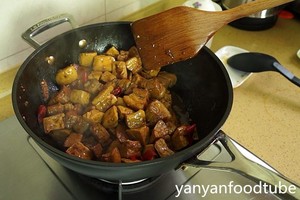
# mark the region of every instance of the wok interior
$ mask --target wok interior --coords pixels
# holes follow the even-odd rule
[[[55,75],[58,69],[66,66],[72,63],[78,63],[78,56],[80,52],[93,51],[102,52],[113,45],[118,49],[128,50],[134,43],[129,23],[110,23],[109,25],[105,24],[92,25],[73,30],[56,37],[45,44],[31,55],[22,65],[15,79],[13,91],[13,101],[15,112],[19,120],[28,133],[40,144],[45,144],[42,140],[49,144],[54,145],[44,135],[43,131],[37,122],[37,110],[39,105],[44,103],[42,99],[40,83],[44,78],[50,87],[50,93],[56,91],[57,87],[55,83]],[[226,119],[231,107],[232,100],[231,87],[229,79],[220,61],[205,46],[197,56],[189,60],[177,63],[163,68],[165,70],[176,74],[178,79],[177,83],[172,90],[183,100],[191,118],[197,125],[200,139],[210,135],[212,138]],[[78,44],[81,39],[87,40],[87,48],[80,48]],[[53,65],[49,65],[45,60],[48,56],[53,56],[55,60]],[[48,146],[47,148],[53,148]]]

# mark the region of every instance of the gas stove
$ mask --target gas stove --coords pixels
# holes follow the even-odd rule
[[[249,190],[239,191],[245,185],[248,189],[258,186],[258,183],[234,172],[190,167],[180,167],[160,176],[128,183],[116,182],[112,182],[108,180],[101,180],[81,175],[62,166],[42,151],[39,147],[21,126],[14,116],[0,123],[0,178],[0,199],[29,199],[33,200],[37,199],[50,200],[56,199],[73,200],[90,199],[88,200],[101,199],[118,199],[129,200],[141,199],[145,200],[162,199],[175,200],[187,199],[191,200],[200,198],[207,199],[269,199],[287,199],[275,195],[271,192],[249,192]],[[229,154],[220,142],[216,142],[197,157],[202,160],[226,161],[231,159]],[[265,167],[272,168],[256,157],[257,162],[262,163]],[[238,147],[249,154],[253,155],[241,146]],[[237,187],[235,191],[229,191],[233,186]]]

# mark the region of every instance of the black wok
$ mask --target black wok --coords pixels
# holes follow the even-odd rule
[[[224,168],[231,169],[237,167],[224,164],[201,162],[195,159],[196,155],[203,151],[217,139],[220,139],[230,152],[233,146],[228,137],[219,130],[224,123],[230,112],[233,100],[233,92],[230,80],[225,68],[220,60],[206,47],[202,48],[198,55],[193,58],[162,68],[165,70],[176,74],[178,80],[176,85],[172,89],[183,101],[192,121],[196,123],[200,140],[191,146],[166,158],[160,158],[150,161],[146,161],[138,163],[113,163],[85,160],[69,155],[54,147],[52,142],[49,138],[45,137],[43,130],[38,123],[37,116],[38,106],[43,103],[43,99],[40,86],[41,81],[47,81],[50,93],[55,92],[57,88],[55,81],[55,75],[58,69],[65,67],[69,64],[78,62],[78,56],[80,52],[92,51],[103,52],[112,45],[120,49],[128,49],[135,44],[131,31],[130,22],[112,22],[110,23],[103,23],[86,26],[74,29],[55,37],[36,49],[25,61],[21,66],[15,78],[12,93],[13,107],[18,120],[26,131],[45,152],[62,165],[76,172],[92,177],[110,180],[127,181],[132,181],[151,177],[155,177],[181,166],[183,162],[189,161],[192,165],[196,164],[205,167]],[[252,171],[248,170],[251,177],[256,175],[256,164]],[[79,42],[85,39],[87,45],[81,46]],[[51,55],[55,60],[48,61]],[[274,179],[265,181],[274,182]],[[233,161],[234,159],[239,156],[233,156]]]
[[[37,122],[37,110],[39,105],[44,103],[42,98],[40,85],[41,81],[46,80],[50,89],[50,93],[56,91],[55,75],[57,70],[72,63],[77,63],[79,53],[85,51],[93,51],[102,52],[113,45],[119,49],[127,50],[135,44],[131,31],[130,22],[115,22],[109,23],[96,24],[74,29],[54,38],[38,48],[31,54],[21,66],[14,80],[12,96],[14,110],[19,121],[26,131],[37,143],[40,147],[61,164],[75,171],[89,176],[112,180],[119,180],[128,181],[157,176],[176,168],[184,161],[203,150],[214,141],[218,131],[225,121],[230,111],[232,102],[232,89],[230,81],[226,71],[222,64],[219,60],[208,48],[204,48],[195,58],[169,66],[164,67],[164,70],[177,74],[178,81],[173,90],[183,100],[192,120],[196,123],[199,130],[200,141],[190,147],[167,158],[160,158],[152,161],[148,161],[134,164],[118,164],[95,161],[87,161],[71,156],[52,146],[51,140],[44,135],[43,131]],[[83,48],[79,47],[79,41],[85,39],[88,45]],[[47,59],[51,56],[55,57],[53,64],[48,64]]]

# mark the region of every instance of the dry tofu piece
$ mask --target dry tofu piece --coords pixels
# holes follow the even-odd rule
[[[72,127],[73,130],[77,133],[83,134],[89,127],[89,122],[85,120],[82,116],[79,116],[76,121],[74,125]]]
[[[126,61],[128,59],[129,53],[128,51],[120,50],[120,54],[117,56],[117,60],[120,61]]]
[[[128,51],[130,57],[140,57],[138,50],[136,46],[132,46]]]
[[[108,49],[105,53],[105,54],[110,56],[117,57],[119,54],[119,52],[116,47],[112,46],[112,47]]]
[[[159,120],[154,127],[152,131],[152,133],[150,137],[150,143],[152,143],[158,139],[161,138],[165,138],[165,136],[169,135],[169,130],[166,124],[163,120]]]
[[[169,73],[165,71],[160,71],[157,76],[156,78],[167,88],[171,88],[172,87],[176,84],[177,80],[177,76],[175,74]]]
[[[142,145],[141,144],[139,141],[129,140],[129,139],[122,143],[122,144],[119,150],[120,150],[120,153],[123,158],[137,158],[141,156]]]
[[[186,126],[181,126],[177,128],[173,134],[171,138],[172,143],[175,150],[179,150],[184,148],[189,145],[189,141],[187,137],[186,136]]]
[[[106,87],[101,91],[99,93],[92,101],[92,104],[96,106],[96,108],[102,112],[104,112],[113,105],[117,102],[117,97],[110,93],[113,91],[114,87],[113,85],[110,85]]]
[[[121,157],[120,152],[118,148],[115,148],[111,151],[110,156],[110,160],[115,163],[121,163]]]
[[[110,72],[109,71],[105,71],[105,73],[104,71],[100,79],[101,81],[106,83],[114,80],[115,78],[116,80],[116,76]]]
[[[166,157],[174,154],[174,150],[173,152],[168,146],[163,138],[161,138],[155,142],[154,146],[156,150],[160,156],[161,157]]]
[[[121,157],[119,149],[116,147],[114,148],[110,151],[102,155],[102,160],[107,161],[105,162],[121,163]]]
[[[157,79],[155,78],[151,78],[153,79],[147,79],[143,81],[139,82],[139,86],[143,88],[148,90],[150,94],[151,97],[155,99],[159,99],[163,98],[163,97],[167,90],[166,89],[162,83]]]
[[[85,84],[84,82],[84,89],[88,92],[92,94],[94,94],[99,91],[101,87],[104,84],[101,84],[98,80],[94,79],[90,79],[92,80],[88,80]]]
[[[72,133],[66,138],[66,139],[64,143],[64,147],[69,147],[78,142],[82,142],[81,141],[83,137],[83,136],[82,134]]]
[[[114,140],[110,143],[108,147],[106,147],[106,152],[110,152],[115,148],[120,148],[121,146],[121,144],[119,140],[117,139]]]
[[[68,87],[64,85],[60,88],[60,90],[53,96],[55,97],[50,98],[49,104],[51,104],[60,103],[65,104],[69,102],[70,98],[71,89]]]
[[[57,84],[62,85],[66,85],[71,83],[77,79],[78,78],[78,74],[75,65],[72,64],[64,68],[59,70],[56,74],[56,80]]]
[[[64,120],[65,114],[63,113],[55,115],[54,115],[47,117],[43,118],[43,121],[44,131],[46,134],[54,130],[64,129],[65,127]]]
[[[119,115],[119,116],[120,119],[124,119],[125,115],[132,114],[134,111],[131,109],[125,106],[119,105],[117,107]]]
[[[116,75],[117,78],[120,79],[126,79],[128,75],[127,70],[126,63],[123,61],[115,61],[113,64],[113,70]]]
[[[160,100],[166,107],[167,108],[170,110],[172,110],[172,96],[169,90],[166,90],[165,94],[163,96]]]
[[[118,124],[118,111],[116,106],[113,106],[107,110],[104,114],[102,120],[102,124],[104,127],[109,129],[110,128],[115,128]]]
[[[115,58],[111,56],[102,55],[98,55],[94,57],[93,64],[93,70],[97,71],[101,71],[103,72],[107,71],[111,72],[112,71],[112,67],[113,63],[115,60]]]
[[[80,53],[79,56],[79,63],[81,66],[90,67],[92,65],[94,57],[97,55],[97,52],[87,52],[83,53]]]
[[[97,143],[97,144],[93,146],[90,148],[94,154],[98,159],[101,158],[103,152],[103,148],[101,144],[99,143]]]
[[[139,86],[140,87],[141,87],[141,83],[145,82],[146,81],[148,80],[146,79],[142,76],[139,74],[134,74],[132,77],[132,83],[133,83]]]
[[[64,105],[60,103],[56,103],[58,104],[53,104],[48,106],[47,109],[47,113],[48,117],[49,115],[53,115],[61,113],[65,112],[64,111]]]
[[[159,73],[159,70],[147,70],[143,69],[140,73],[142,76],[148,79],[156,77]]]
[[[120,87],[122,90],[122,91],[126,91],[130,86],[131,85],[131,81],[128,79],[118,79],[116,82],[116,86]]]
[[[84,159],[89,160],[91,160],[93,155],[92,151],[90,149],[80,142],[78,142],[74,144],[66,150],[66,154],[67,153],[71,155]]]
[[[84,119],[91,123],[100,123],[104,114],[104,113],[96,109],[93,109],[87,112],[83,115]]]
[[[57,130],[51,131],[51,135],[50,133],[51,138],[57,142],[58,144],[62,146],[64,143],[67,137],[71,134],[71,130],[69,129],[61,129]]]
[[[91,125],[90,130],[93,135],[97,140],[99,142],[103,145],[103,144],[107,144],[105,143],[110,139],[110,135],[108,131],[99,123],[96,123]]]
[[[88,78],[89,80],[94,79],[99,80],[102,75],[103,72],[99,71],[91,71],[91,72],[88,76]]]
[[[134,74],[139,72],[142,68],[142,66],[141,59],[138,57],[133,57],[129,59],[125,62],[126,64],[126,68]]]
[[[136,88],[134,88],[133,91],[134,92],[129,95],[125,95],[123,98],[123,99],[127,106],[135,110],[144,109],[148,102],[149,96],[149,92],[147,90]]]
[[[102,101],[100,101],[95,105],[97,109],[103,112],[104,112],[113,105],[117,102],[117,97],[112,94],[107,94],[109,95],[102,97],[104,98],[100,100]]]
[[[170,112],[165,106],[163,103],[158,100],[153,100],[147,107],[145,113],[146,113],[146,117],[147,121],[150,125],[154,125],[160,120],[167,120],[171,119],[172,116]]]
[[[125,115],[125,119],[126,125],[130,128],[139,128],[145,125],[146,123],[146,119],[144,110],[139,110],[135,112],[134,113]]]
[[[113,90],[114,89],[113,85],[106,86],[105,84],[105,86],[92,101],[92,104],[95,105],[104,100],[103,99],[103,98],[110,94]]]
[[[71,91],[70,101],[75,104],[87,105],[89,103],[90,97],[90,93],[87,92],[83,90],[79,90],[75,89]]]
[[[145,146],[148,142],[149,140],[150,131],[149,133],[149,127],[147,126],[143,126],[139,128],[127,129],[126,132],[129,136],[135,140],[137,140],[141,142],[141,144]]]
[[[126,106],[126,105],[122,97],[117,97],[117,103],[116,101],[115,105],[120,106]]]

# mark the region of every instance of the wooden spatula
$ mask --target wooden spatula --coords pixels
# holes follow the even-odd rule
[[[213,35],[218,30],[223,26],[235,20],[266,9],[275,7],[293,1],[291,0],[256,0],[231,9],[219,12],[213,12],[203,11],[188,7],[180,6],[139,20],[132,23],[132,29],[135,39],[144,67],[149,70],[152,69],[159,69],[163,66],[179,61],[188,59],[196,55],[197,53]]]

